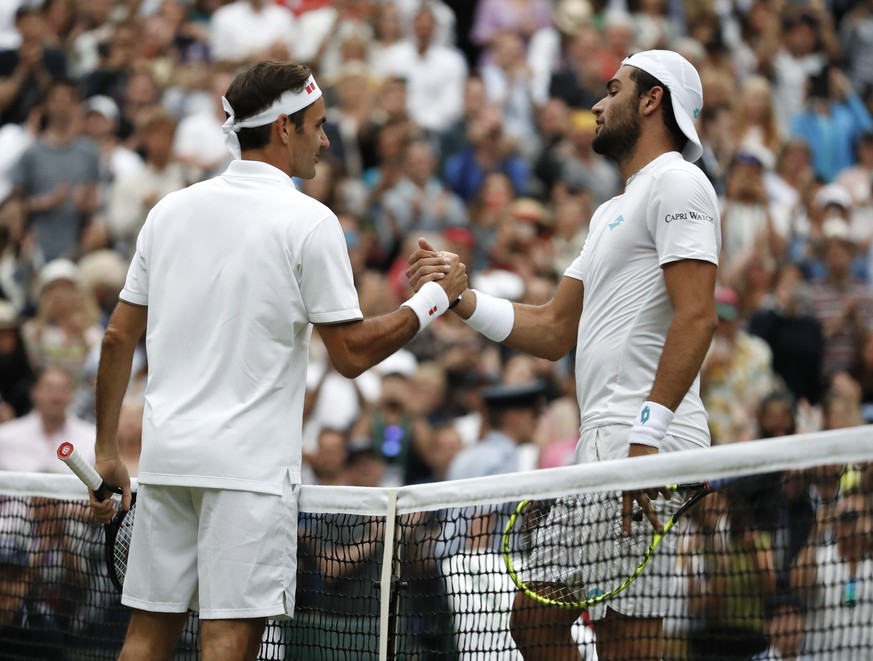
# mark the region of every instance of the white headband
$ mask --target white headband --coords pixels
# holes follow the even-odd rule
[[[237,134],[242,128],[252,128],[271,124],[282,115],[291,115],[310,105],[322,96],[322,92],[316,83],[314,77],[310,75],[300,92],[286,91],[267,109],[255,115],[240,120],[236,119],[234,111],[232,107],[225,97],[222,97],[222,104],[225,111],[229,116],[222,127],[225,137],[225,144],[235,159],[241,159],[241,150]]]

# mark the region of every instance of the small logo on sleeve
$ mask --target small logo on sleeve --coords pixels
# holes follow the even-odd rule
[[[610,230],[614,230],[617,227],[624,221],[624,217],[623,215],[619,215],[612,223],[609,223],[609,226]]]

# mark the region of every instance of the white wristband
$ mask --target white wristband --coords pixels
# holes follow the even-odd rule
[[[640,413],[631,431],[629,438],[629,443],[649,446],[659,449],[675,413],[663,405],[650,401],[644,401]]]
[[[470,317],[464,321],[471,327],[486,337],[496,342],[501,342],[507,338],[511,332],[514,324],[514,310],[512,302],[506,299],[498,298],[482,293],[474,289],[476,296],[476,306]]]
[[[449,303],[448,297],[443,288],[435,282],[431,281],[424,284],[416,294],[402,304],[401,307],[408,307],[415,313],[419,321],[419,333],[425,329],[448,309]]]

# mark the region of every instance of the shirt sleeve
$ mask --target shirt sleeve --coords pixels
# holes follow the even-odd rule
[[[301,292],[310,323],[337,323],[362,319],[363,315],[360,309],[344,236],[336,216],[332,215],[316,225],[306,238],[301,255],[301,269],[300,274]]]
[[[649,229],[654,237],[660,266],[687,258],[710,262],[717,265],[721,240],[720,220],[717,201],[713,190],[703,174],[698,177],[685,170],[677,168],[665,171],[653,188],[651,211],[648,220]]]
[[[584,281],[584,266],[585,250],[589,240],[590,232],[584,242],[580,253],[567,268],[564,273],[564,277],[569,277],[580,281]]]
[[[148,270],[151,242],[152,211],[148,217],[137,239],[136,250],[129,267],[124,287],[119,295],[120,299],[130,304],[144,306],[148,305],[149,286]]]

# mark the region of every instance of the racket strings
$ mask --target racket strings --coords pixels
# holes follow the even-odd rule
[[[129,511],[123,516],[122,516],[117,529],[113,546],[113,565],[118,582],[123,584],[126,572],[135,515],[135,510],[136,504],[134,502]]]
[[[550,501],[531,501],[524,507],[516,524],[517,530],[516,554],[518,578],[546,598],[569,604],[580,604],[620,590],[646,559],[652,535],[650,524],[645,516],[635,518],[629,535],[623,535],[623,493],[614,491],[570,496]],[[675,493],[667,510],[685,498]]]

